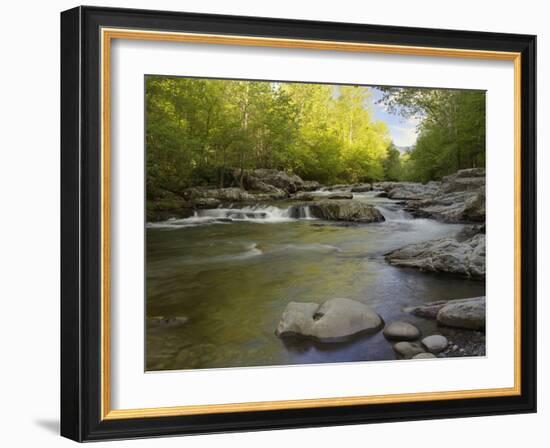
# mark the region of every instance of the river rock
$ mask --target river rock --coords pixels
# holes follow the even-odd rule
[[[485,327],[486,311],[486,300],[485,296],[471,298],[457,299],[431,302],[421,306],[406,308],[405,311],[409,312],[419,317],[437,319],[438,323],[445,326],[476,330],[483,330]]]
[[[401,359],[410,359],[419,354],[425,352],[425,351],[420,344],[413,342],[409,342],[404,341],[396,343],[392,346],[397,355]]]
[[[224,188],[202,187],[192,187],[183,191],[182,194],[184,198],[190,201],[195,202],[206,199],[215,199],[219,201],[232,202],[253,201],[254,196],[241,188],[233,187]]]
[[[307,192],[299,192],[292,196],[293,201],[294,200],[307,201],[313,201],[315,198],[311,193]]]
[[[321,188],[321,184],[319,182],[315,181],[306,181],[304,180],[300,188],[303,191],[313,191],[317,190]]]
[[[372,190],[372,186],[369,184],[357,184],[353,186],[352,187],[350,191],[353,193],[359,193],[368,192]]]
[[[304,181],[297,175],[273,169],[257,169],[253,170],[247,170],[243,172],[242,178],[245,189],[250,190],[254,190],[259,188],[265,188],[264,185],[269,185],[284,191],[288,194],[292,194],[304,188]],[[233,176],[237,179],[240,179],[241,174],[240,170],[234,170]]]
[[[485,296],[459,301],[451,301],[441,308],[438,313],[436,318],[439,324],[447,326],[475,330],[484,330],[486,318],[486,303]]]
[[[412,357],[412,359],[430,359],[437,358],[437,356],[432,353],[426,352],[424,353],[420,353]]]
[[[337,298],[328,300],[320,305],[316,303],[290,302],[284,311],[275,333],[278,337],[297,336],[312,338],[324,342],[340,342],[360,333],[375,333],[384,325],[381,317],[365,304],[354,300],[343,298]]]
[[[417,327],[409,323],[401,321],[395,321],[385,326],[383,333],[386,338],[390,340],[394,340],[407,341],[415,340],[419,338],[421,334]]]
[[[418,317],[426,318],[431,319],[436,319],[438,313],[444,306],[451,301],[445,300],[441,300],[428,303],[423,305],[405,308],[404,311],[408,312]],[[467,300],[471,300],[469,299],[456,299],[453,301]]]
[[[346,184],[333,184],[335,185],[331,185],[325,188],[326,191],[349,191],[350,189],[350,185]]]
[[[459,171],[452,175],[444,177],[438,190],[435,194],[420,201],[408,201],[406,205],[408,211],[417,217],[424,217],[431,218],[447,222],[485,222],[485,169],[481,168],[473,168]]]
[[[218,199],[211,197],[201,197],[203,198],[198,198],[194,199],[192,203],[195,208],[202,209],[209,209],[216,208],[221,205],[221,201]]]
[[[288,197],[288,193],[284,190],[271,185],[259,180],[255,179],[248,184],[248,192],[254,195],[254,200],[273,200],[284,199]]]
[[[156,192],[158,196],[153,200],[147,200],[146,207],[146,216],[147,222],[163,221],[172,218],[187,218],[193,215],[193,203],[174,193],[163,190],[160,190]]]
[[[344,221],[362,223],[382,222],[386,219],[377,208],[359,201],[349,200],[321,200],[304,205],[309,205],[309,209],[314,218],[337,221]]]
[[[388,193],[388,197],[392,199],[405,200],[419,200],[433,197],[438,191],[440,186],[439,182],[429,182],[425,184],[410,182],[402,182],[400,183],[395,183],[392,189]]]
[[[442,351],[447,347],[448,343],[447,338],[441,335],[432,335],[426,337],[422,339],[421,343],[429,352],[434,353],[438,353]]]
[[[470,239],[460,242],[453,238],[446,238],[411,244],[386,254],[386,261],[392,265],[403,267],[411,267],[430,272],[442,272],[460,275],[473,278],[485,278],[485,234],[478,234]]]
[[[346,200],[353,199],[353,194],[349,193],[333,193],[329,195],[328,194],[327,199],[343,200]]]

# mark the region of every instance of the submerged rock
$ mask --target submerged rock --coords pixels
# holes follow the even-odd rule
[[[345,298],[335,298],[327,301],[320,305],[316,303],[291,302],[287,305],[276,330],[276,335],[280,337],[297,336],[308,337],[324,342],[339,342],[347,339],[359,333],[375,333],[383,326],[383,321],[379,315],[363,303]]]
[[[401,359],[410,359],[419,354],[425,352],[424,348],[420,344],[413,342],[409,342],[404,341],[396,343],[392,346],[397,355]]]
[[[470,239],[460,242],[453,238],[445,238],[412,244],[386,254],[386,262],[396,266],[417,268],[424,271],[433,272],[442,272],[460,275],[473,278],[485,278],[485,234],[478,234]]]
[[[415,340],[419,338],[421,334],[419,329],[413,325],[409,323],[401,321],[396,321],[387,325],[384,329],[383,333],[386,338],[390,340],[394,340],[407,341]]]
[[[378,222],[386,220],[379,210],[372,206],[358,201],[350,200],[329,200],[316,201],[309,204],[309,209],[312,215],[319,219],[365,223]]]
[[[426,337],[422,339],[421,343],[429,352],[434,353],[438,353],[442,351],[447,347],[448,343],[447,338],[441,335],[432,335]]]

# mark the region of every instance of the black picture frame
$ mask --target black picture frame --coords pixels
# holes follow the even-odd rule
[[[78,7],[61,13],[61,423],[61,436],[80,441],[306,427],[536,412],[536,98],[536,36],[526,35],[278,19],[92,7]],[[311,408],[202,414],[196,415],[111,419],[101,419],[101,203],[100,100],[101,96],[100,31],[102,27],[327,41],[366,43],[511,52],[521,53],[521,358],[521,394],[513,396]]]

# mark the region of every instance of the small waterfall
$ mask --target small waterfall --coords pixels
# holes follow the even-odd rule
[[[413,219],[412,215],[404,210],[398,206],[384,205],[377,205],[376,208],[381,212],[384,217],[386,221],[400,221],[409,220]]]
[[[245,221],[276,222],[287,221],[291,218],[289,209],[282,209],[274,206],[258,205],[254,206],[237,208],[223,208],[200,210],[196,211],[194,214],[200,218],[210,218],[215,220],[240,221]]]
[[[288,211],[291,217],[295,219],[308,220],[315,219],[313,216],[309,205],[296,205],[288,208]]]
[[[222,207],[213,209],[196,210],[192,216],[188,218],[178,219],[171,219],[167,221],[155,223],[148,223],[148,227],[153,228],[178,228],[193,227],[202,225],[219,224],[234,222],[277,223],[289,222],[297,220],[310,220],[315,219],[312,214],[309,205],[293,205],[286,208],[281,208],[268,205],[257,205],[253,206],[237,207],[232,206],[225,208]]]

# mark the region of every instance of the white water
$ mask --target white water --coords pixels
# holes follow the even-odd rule
[[[285,223],[302,220],[315,220],[308,205],[303,204],[281,207],[265,204],[259,204],[252,206],[242,206],[232,204],[227,207],[221,207],[213,209],[196,210],[192,216],[187,218],[173,218],[163,222],[147,223],[148,228],[175,229],[216,224],[225,224],[233,222],[246,222],[268,224]],[[401,205],[385,198],[377,198],[378,191],[354,194],[354,200],[365,202],[377,208],[385,218],[385,223],[391,226],[405,224],[413,230],[423,227],[429,227],[433,224],[432,220],[414,219],[412,215],[404,210]],[[327,191],[323,189],[312,192],[314,195],[323,196],[334,193],[334,191]]]
[[[383,205],[377,205],[376,207],[382,214],[387,221],[400,221],[409,220],[413,219],[412,215],[401,208],[397,206]]]
[[[179,228],[192,227],[201,225],[220,224],[232,222],[275,223],[281,223],[290,222],[298,220],[311,220],[315,219],[312,215],[309,206],[305,205],[301,206],[289,206],[285,208],[281,208],[269,205],[254,205],[256,206],[222,208],[199,210],[195,210],[193,217],[178,219],[170,219],[164,222],[152,223],[146,224],[150,228]]]

